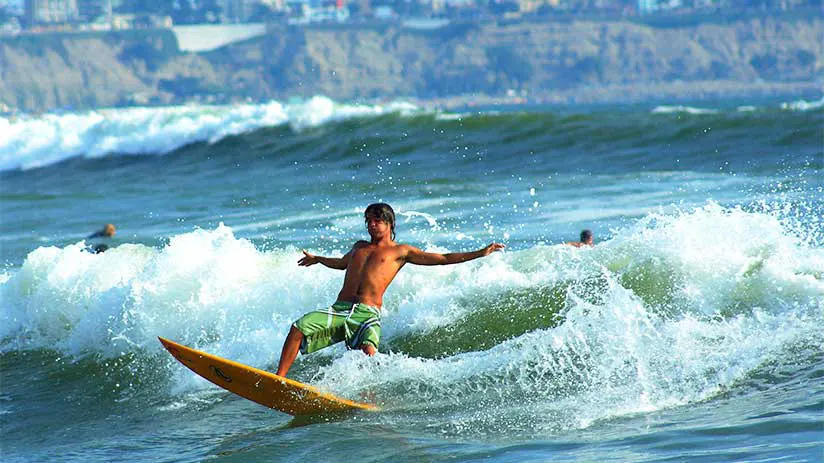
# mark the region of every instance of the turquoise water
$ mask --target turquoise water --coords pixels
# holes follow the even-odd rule
[[[140,108],[0,120],[0,258],[0,408],[2,461],[594,461],[820,461],[824,455],[824,150],[821,100],[685,106],[512,108],[466,113],[427,111],[402,103],[374,106],[347,105],[317,98],[302,103],[214,107]],[[337,256],[366,235],[361,212],[372,201],[390,202],[398,214],[398,240],[437,252],[475,250],[495,240],[507,244],[506,252],[452,267],[404,267],[385,297],[381,353],[372,359],[339,346],[298,359],[290,375],[344,397],[378,403],[382,412],[305,424],[234,396],[196,377],[165,352],[156,335],[256,367],[273,370],[290,323],[306,311],[332,303],[343,273],[319,267],[297,267],[300,249]],[[597,245],[590,250],[563,246],[583,228],[593,229]],[[113,239],[86,238],[108,221],[118,226]],[[86,250],[98,242],[112,247],[100,255]]]

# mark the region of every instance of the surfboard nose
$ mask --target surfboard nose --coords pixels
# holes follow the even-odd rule
[[[361,403],[338,397],[309,385],[265,371],[200,351],[158,336],[159,340],[170,353],[180,362],[195,373],[215,384],[229,391],[254,402],[295,416],[304,415],[315,415],[331,413],[347,413],[361,410],[378,411],[379,407],[366,403]]]

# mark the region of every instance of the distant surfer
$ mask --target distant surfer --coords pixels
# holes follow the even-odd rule
[[[309,312],[294,323],[284,343],[277,372],[281,376],[285,376],[299,353],[307,354],[324,348],[344,340],[348,349],[361,349],[366,355],[373,356],[377,351],[380,335],[380,310],[384,293],[401,268],[407,263],[422,265],[444,265],[460,263],[483,257],[504,248],[503,244],[493,243],[476,251],[442,254],[425,252],[413,246],[395,242],[395,215],[393,209],[386,203],[376,203],[368,206],[364,214],[370,241],[357,241],[350,251],[340,258],[320,257],[303,251],[304,256],[297,262],[301,266],[310,266],[318,263],[333,269],[346,270],[343,285],[335,303],[327,309]]]
[[[594,239],[592,230],[584,229],[580,234],[580,241],[567,242],[566,245],[577,247],[582,247],[586,246],[590,247],[594,246]]]
[[[116,232],[116,229],[114,225],[108,222],[103,228],[88,236],[87,239],[104,238],[110,238],[114,236]],[[87,250],[95,254],[99,254],[109,249],[108,245],[100,243],[91,247],[87,247]]]
[[[114,225],[110,223],[108,223],[100,230],[90,235],[89,235],[87,239],[98,238],[109,238],[114,236],[116,232],[116,229]]]

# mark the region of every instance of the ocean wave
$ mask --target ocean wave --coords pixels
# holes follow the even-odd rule
[[[811,245],[791,224],[768,211],[750,211],[710,204],[690,210],[647,215],[591,249],[540,245],[518,251],[508,251],[462,265],[438,267],[407,266],[397,277],[385,298],[382,354],[373,359],[337,346],[299,360],[294,375],[349,398],[367,390],[396,407],[439,409],[500,409],[493,413],[467,413],[440,424],[447,432],[461,433],[459,427],[491,430],[503,420],[534,425],[532,432],[580,428],[605,418],[666,408],[707,399],[735,387],[767,362],[783,359],[794,345],[817,343],[824,318],[824,250]],[[259,368],[273,368],[290,323],[304,312],[331,304],[343,274],[318,266],[307,269],[296,266],[298,249],[259,249],[223,224],[211,230],[200,229],[174,236],[161,248],[126,243],[101,254],[88,253],[83,242],[64,247],[41,247],[31,252],[19,269],[8,270],[0,283],[0,353],[51,350],[62,357],[106,362],[131,357],[159,359],[174,365],[157,341],[158,335]],[[176,392],[208,388],[183,368],[172,371]],[[346,250],[315,250],[337,256]],[[527,397],[530,407],[512,408]],[[543,419],[532,419],[538,409]]]
[[[683,105],[659,105],[651,110],[651,114],[674,114],[681,113],[695,115],[712,115],[721,113],[723,110],[711,108],[705,108]],[[789,102],[783,102],[778,107],[780,110],[805,112],[818,110],[824,107],[824,96],[818,99],[810,101],[802,99]],[[742,113],[750,113],[765,109],[755,105],[743,105],[735,108],[735,111]]]
[[[447,434],[499,432],[502,424],[513,435],[543,434],[587,427],[600,420],[660,410],[706,400],[732,390],[759,371],[764,362],[807,362],[806,352],[790,355],[793,346],[822,340],[813,320],[757,309],[750,316],[716,319],[685,316],[673,321],[659,316],[616,282],[609,283],[602,304],[574,304],[565,315],[565,322],[557,327],[533,330],[483,350],[465,352],[440,358],[424,358],[396,351],[370,359],[354,351],[340,356],[331,364],[320,368],[312,383],[351,397],[364,390],[406,412],[420,410],[433,426],[443,428]],[[459,416],[441,411],[464,410]],[[433,336],[430,342],[440,342],[442,338]]]
[[[668,105],[663,105],[655,107],[651,111],[652,114],[664,114],[683,113],[695,115],[715,114],[719,113],[719,110],[706,108],[702,108],[680,105],[676,105],[672,106]]]
[[[461,152],[504,162],[514,162],[513,151],[526,150],[532,155],[569,166],[568,159],[552,156],[566,150],[573,151],[584,150],[599,156],[607,164],[611,164],[609,157],[614,155],[624,166],[628,149],[636,160],[638,146],[651,147],[643,152],[650,166],[667,164],[670,160],[654,152],[658,144],[691,151],[706,138],[695,138],[696,131],[709,132],[705,124],[711,121],[712,143],[738,143],[742,128],[752,129],[767,143],[783,143],[755,126],[773,129],[775,125],[809,127],[808,117],[802,112],[792,117],[777,108],[762,111],[747,107],[726,111],[685,106],[660,106],[645,114],[616,118],[610,113],[523,112],[499,113],[494,111],[454,114],[419,109],[403,102],[374,105],[339,104],[325,97],[317,97],[302,103],[222,106],[187,106],[167,108],[138,108],[95,111],[81,114],[47,115],[35,118],[0,119],[0,171],[35,169],[75,158],[97,158],[118,155],[161,156],[194,143],[212,144],[236,135],[243,154],[255,157],[298,160],[311,157],[333,162],[346,158],[353,161],[370,151],[432,161],[433,152]],[[809,128],[793,132],[792,143],[797,146],[816,146],[818,132]],[[219,145],[206,147],[207,159],[223,158],[229,151]],[[696,118],[679,118],[664,125],[654,122],[663,114],[695,114]],[[726,156],[724,162],[736,157],[747,163],[755,162],[745,149]],[[691,168],[688,163],[706,164],[706,159],[680,159],[681,167]],[[332,130],[306,130],[326,126]],[[536,152],[530,145],[545,147]],[[277,133],[264,129],[278,127]]]
[[[163,154],[195,142],[214,143],[226,137],[245,133],[262,128],[286,125],[297,131],[336,121],[389,114],[413,114],[419,110],[413,105],[402,101],[381,105],[339,104],[325,97],[315,97],[304,102],[285,104],[279,102],[226,106],[202,106],[198,105],[158,108],[138,108],[99,110],[86,113],[53,115],[49,114],[40,117],[9,119],[0,117],[0,171],[38,168],[80,156],[92,158],[115,154]]]
[[[820,99],[811,101],[802,100],[798,100],[791,102],[785,102],[780,105],[781,109],[785,110],[796,111],[811,111],[820,109],[824,107],[824,95]]]
[[[569,297],[592,302],[600,300],[607,280],[617,282],[653,311],[669,316],[738,316],[758,307],[778,311],[814,305],[824,294],[824,252],[800,238],[805,234],[787,228],[789,223],[766,212],[753,212],[711,204],[691,211],[649,214],[593,249],[579,251],[566,246],[537,246],[520,251],[509,251],[463,265],[438,267],[409,266],[397,277],[386,297],[388,317],[384,332],[400,346],[403,337],[420,335],[464,319],[468,327],[511,310],[530,308],[561,316],[568,307]],[[126,243],[101,254],[88,253],[83,242],[63,247],[41,247],[31,251],[20,268],[7,270],[0,281],[0,339],[4,349],[54,348],[70,355],[94,350],[112,356],[131,346],[154,348],[156,334],[208,347],[210,338],[240,340],[249,347],[265,337],[267,345],[282,340],[287,324],[307,310],[328,305],[339,288],[341,274],[324,268],[303,269],[294,264],[300,253],[295,249],[258,250],[249,240],[237,238],[231,228],[223,224],[212,230],[200,229],[172,237],[162,248]],[[539,314],[521,319],[523,331],[546,328],[555,322]],[[456,351],[472,350],[475,340],[470,329],[465,335],[456,335]],[[344,253],[345,249],[318,252]],[[217,354],[238,354],[230,349]]]

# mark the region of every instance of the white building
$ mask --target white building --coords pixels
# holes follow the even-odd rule
[[[77,0],[26,0],[25,7],[25,17],[29,24],[65,23],[75,21],[79,19],[79,13]]]

